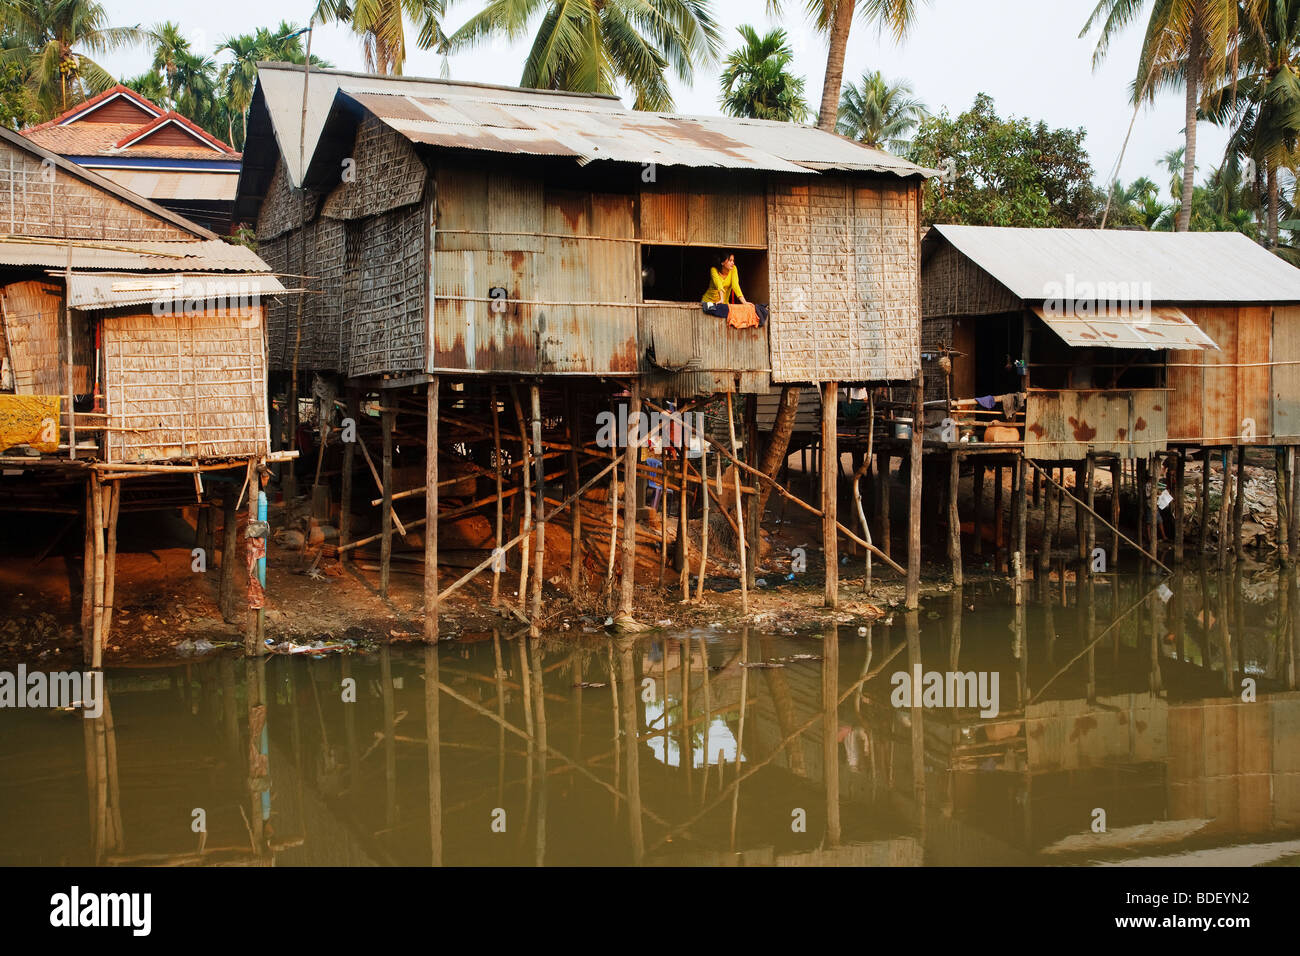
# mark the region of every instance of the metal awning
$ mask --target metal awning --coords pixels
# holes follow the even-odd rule
[[[1109,307],[1105,303],[1095,304],[1088,310],[1076,309],[1065,313],[1039,305],[1032,306],[1032,311],[1071,347],[1101,347],[1123,349],[1219,351],[1219,347],[1195,322],[1180,309],[1168,306],[1154,306],[1145,308]]]
[[[242,307],[256,303],[261,297],[283,293],[285,289],[275,276],[268,274],[140,275],[98,273],[94,274],[74,274],[68,278],[68,306],[81,310],[109,309],[156,303],[163,309],[185,308],[187,303],[217,302],[229,308]]]

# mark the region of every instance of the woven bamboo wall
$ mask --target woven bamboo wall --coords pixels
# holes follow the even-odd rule
[[[957,316],[972,316],[996,314],[1019,310],[1022,304],[1008,289],[945,241],[940,240],[940,246],[927,258],[922,275],[922,314],[926,321]]]
[[[12,344],[11,367],[14,373],[15,391],[19,394],[66,394],[68,385],[66,377],[67,333],[64,323],[62,285],[47,281],[28,280],[9,284],[0,290],[4,316],[4,338]],[[89,322],[84,315],[74,312],[72,316],[73,360],[72,388],[76,394],[88,394],[92,388],[93,340]]]
[[[259,243],[275,238],[315,218],[319,205],[320,193],[310,190],[300,195],[295,193],[290,186],[281,161],[278,161],[258,216],[257,231]]]
[[[89,239],[124,240],[192,240],[193,235],[59,169],[6,142],[0,142],[0,231],[12,235]]]
[[[427,240],[424,203],[407,206],[362,220],[355,306],[347,305],[353,323],[347,373],[352,377],[385,373],[423,372],[426,365],[426,335],[425,302],[427,294]]]
[[[768,223],[772,319],[769,325],[773,382],[910,380],[918,371],[920,339],[918,186],[914,183],[827,176],[803,179],[774,179],[768,189]]]
[[[102,324],[106,382],[105,396],[110,426],[106,443],[106,460],[117,463],[217,458],[269,454],[269,438],[262,308],[257,306],[240,309],[155,315],[150,311],[105,316]]]
[[[373,116],[367,115],[358,127],[346,178],[329,193],[321,209],[322,216],[338,219],[353,219],[371,216],[421,201],[426,177],[426,168],[407,139]]]

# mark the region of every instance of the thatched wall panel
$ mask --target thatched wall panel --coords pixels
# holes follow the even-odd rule
[[[113,240],[188,240],[196,238],[190,233],[67,173],[53,165],[46,165],[32,154],[6,143],[0,143],[0,231],[10,235]]]
[[[422,197],[427,170],[407,138],[372,116],[367,114],[358,127],[351,157],[352,165],[342,173],[346,177],[329,194],[321,209],[322,216],[338,219],[356,219],[375,215],[418,202]]]
[[[294,192],[285,173],[282,161],[278,162],[259,212],[257,227],[257,235],[260,242],[272,239],[315,219],[320,200],[320,193],[308,189],[305,193]]]
[[[424,203],[387,212],[363,221],[356,308],[352,311],[352,331],[348,373],[352,376],[424,371],[426,363],[425,301],[427,292],[427,241]]]
[[[1022,304],[1008,289],[964,255],[943,240],[938,248],[930,255],[924,266],[922,289],[922,314],[928,324],[931,320],[958,316],[973,316],[997,314],[1020,310]]]
[[[107,315],[102,323],[106,381],[105,400],[112,430],[107,433],[106,458],[112,462],[148,462],[269,454],[262,309],[255,306],[249,308],[155,315],[151,312]]]

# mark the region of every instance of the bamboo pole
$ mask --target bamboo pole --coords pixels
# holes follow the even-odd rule
[[[732,459],[737,467],[733,468],[738,549],[740,561],[740,573],[742,608],[742,613],[748,613],[748,590],[747,551],[744,531],[745,527],[740,482],[738,451],[734,419],[732,395],[727,393],[727,412]],[[734,842],[734,818],[733,820],[733,844]],[[742,703],[742,723],[743,721],[743,701]]]
[[[627,439],[625,451],[624,488],[625,496],[624,505],[623,574],[619,607],[621,614],[631,615],[634,601],[636,554],[635,537],[636,533],[638,500],[636,477],[636,467],[639,456],[638,422],[641,404],[640,387],[639,382],[634,381],[630,384],[627,420]]]
[[[579,399],[576,393],[570,392],[567,398],[566,407],[567,433],[570,445],[569,456],[570,488],[576,490],[580,484],[580,475],[578,454],[579,430]],[[569,588],[571,597],[576,593],[582,578],[582,550],[581,539],[582,517],[580,506],[575,506],[571,512]]]
[[[504,515],[503,508],[503,498],[502,457],[499,406],[497,384],[490,385],[489,399],[491,404],[496,496],[495,546],[497,555],[502,553],[503,528]],[[495,561],[493,565],[493,577],[491,599],[491,606],[498,606],[500,601],[499,593],[501,568],[501,561]]]
[[[679,584],[683,603],[689,602],[691,595],[688,491],[688,464],[687,460],[689,449],[686,445],[684,433],[682,445],[680,450],[681,478],[679,502],[678,556],[680,564]]]
[[[961,530],[959,510],[959,494],[961,461],[959,453],[953,449],[949,455],[950,460],[948,490],[947,514],[949,537],[949,553],[952,569],[952,582],[955,588],[963,587],[963,572],[961,546]]]
[[[351,509],[353,493],[356,447],[359,440],[360,418],[360,395],[357,387],[349,387],[346,414],[352,423],[354,441],[344,443],[342,467],[340,512],[339,519],[339,545],[346,545],[351,535],[352,527],[352,518]]]
[[[521,443],[522,479],[522,489],[523,515],[521,532],[532,532],[532,516],[530,454],[526,423],[517,385],[511,384],[510,389]],[[518,590],[518,610],[523,613],[527,606],[527,592],[530,553],[530,537],[524,536],[520,551],[520,576]]]
[[[109,498],[106,521],[106,533],[107,537],[105,563],[103,642],[107,644],[111,632],[115,598],[115,574],[118,540],[117,530],[121,495],[121,486],[117,483],[105,483],[104,488]]]
[[[426,461],[426,485],[430,489],[426,496],[426,513],[424,579],[424,641],[434,645],[439,639],[438,522],[439,376],[433,376],[427,386]],[[431,743],[430,758],[430,778],[432,786],[437,759]],[[435,858],[441,857],[441,834],[434,833]],[[430,726],[437,722],[436,691],[433,707]],[[440,809],[440,797],[431,794],[431,813],[434,813],[435,797]],[[432,667],[437,668],[436,651],[430,651],[433,656]]]
[[[1185,457],[1181,451],[1175,451],[1174,456],[1175,463],[1174,490],[1174,565],[1178,566],[1183,563],[1185,555]],[[1180,618],[1179,625],[1180,633],[1182,623]]]
[[[384,499],[381,521],[381,531],[382,537],[380,567],[380,594],[383,599],[388,599],[391,565],[392,543],[392,522],[394,514],[392,504],[393,482],[393,435],[395,411],[382,411],[383,448],[382,455],[382,488]]]
[[[95,478],[92,478],[91,492],[92,498],[94,535],[93,540],[93,592],[92,669],[102,669],[103,641],[103,626],[105,571],[105,550],[103,532],[105,514],[103,504],[103,484]]]
[[[703,494],[702,499],[702,542],[696,598],[696,603],[702,603],[707,566],[709,537],[709,510],[710,490],[708,486],[707,442],[701,442],[701,457],[700,464]],[[705,780],[708,776],[707,740],[705,746]],[[707,664],[705,670],[706,690],[707,695]],[[720,458],[718,462],[719,472],[721,465]]]
[[[1087,513],[1085,529],[1084,562],[1084,574],[1090,578],[1092,574],[1092,554],[1095,547],[1096,537],[1096,525],[1094,517],[1096,500],[1095,493],[1096,458],[1094,453],[1088,452],[1085,471]]]
[[[1219,535],[1217,553],[1217,565],[1221,570],[1226,567],[1227,559],[1227,547],[1229,531],[1230,509],[1230,501],[1232,493],[1232,471],[1229,458],[1230,452],[1225,448],[1222,452],[1221,458],[1222,468],[1222,492],[1219,511]]]
[[[907,609],[916,609],[919,605],[921,559],[922,447],[924,424],[924,375],[918,372],[913,385],[913,415],[910,454],[909,546],[905,595],[905,605]]]
[[[839,461],[837,423],[838,401],[838,382],[827,382],[822,384],[821,442],[823,446],[821,484],[821,498],[823,545],[825,561],[824,606],[834,609],[838,607],[838,539],[837,528]]]
[[[1232,518],[1233,530],[1232,539],[1235,560],[1240,561],[1242,554],[1242,531],[1244,511],[1245,491],[1245,464],[1246,450],[1245,446],[1239,444],[1236,448],[1236,460],[1235,464],[1236,480],[1234,486],[1233,514]]]
[[[532,585],[531,618],[535,627],[541,613],[541,603],[544,580],[545,534],[545,484],[543,451],[542,446],[542,422],[540,406],[540,387],[534,383],[530,388],[530,397],[534,454],[536,507],[535,507],[536,519],[536,565]]]
[[[1087,508],[1088,506],[1068,491],[1061,485],[1033,459],[1026,459],[1028,465],[1041,473],[1047,482],[1055,487],[1062,495],[1071,499],[1077,507]],[[1155,557],[1139,547],[1136,543],[1121,532],[1098,514],[1094,511],[1092,516],[1111,528],[1124,541],[1137,549],[1145,556],[1166,571],[1171,570]]]

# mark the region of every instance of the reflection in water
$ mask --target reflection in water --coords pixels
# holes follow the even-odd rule
[[[1270,580],[1200,574],[1154,580],[1098,575],[1077,585],[1043,582],[1032,601],[1016,608],[997,593],[967,587],[868,628],[801,637],[713,631],[581,639],[496,633],[471,641],[345,657],[231,660],[109,672],[102,719],[24,709],[0,711],[0,863],[234,863],[258,865],[755,863],[892,865],[1152,861],[1172,853],[1249,862],[1300,855],[1300,695],[1295,687],[1300,585],[1293,574]],[[891,704],[891,675],[916,670],[999,674],[1000,713],[981,718],[978,705],[937,707],[915,695],[904,708]],[[1105,832],[1092,832],[1097,809],[1105,812]]]

